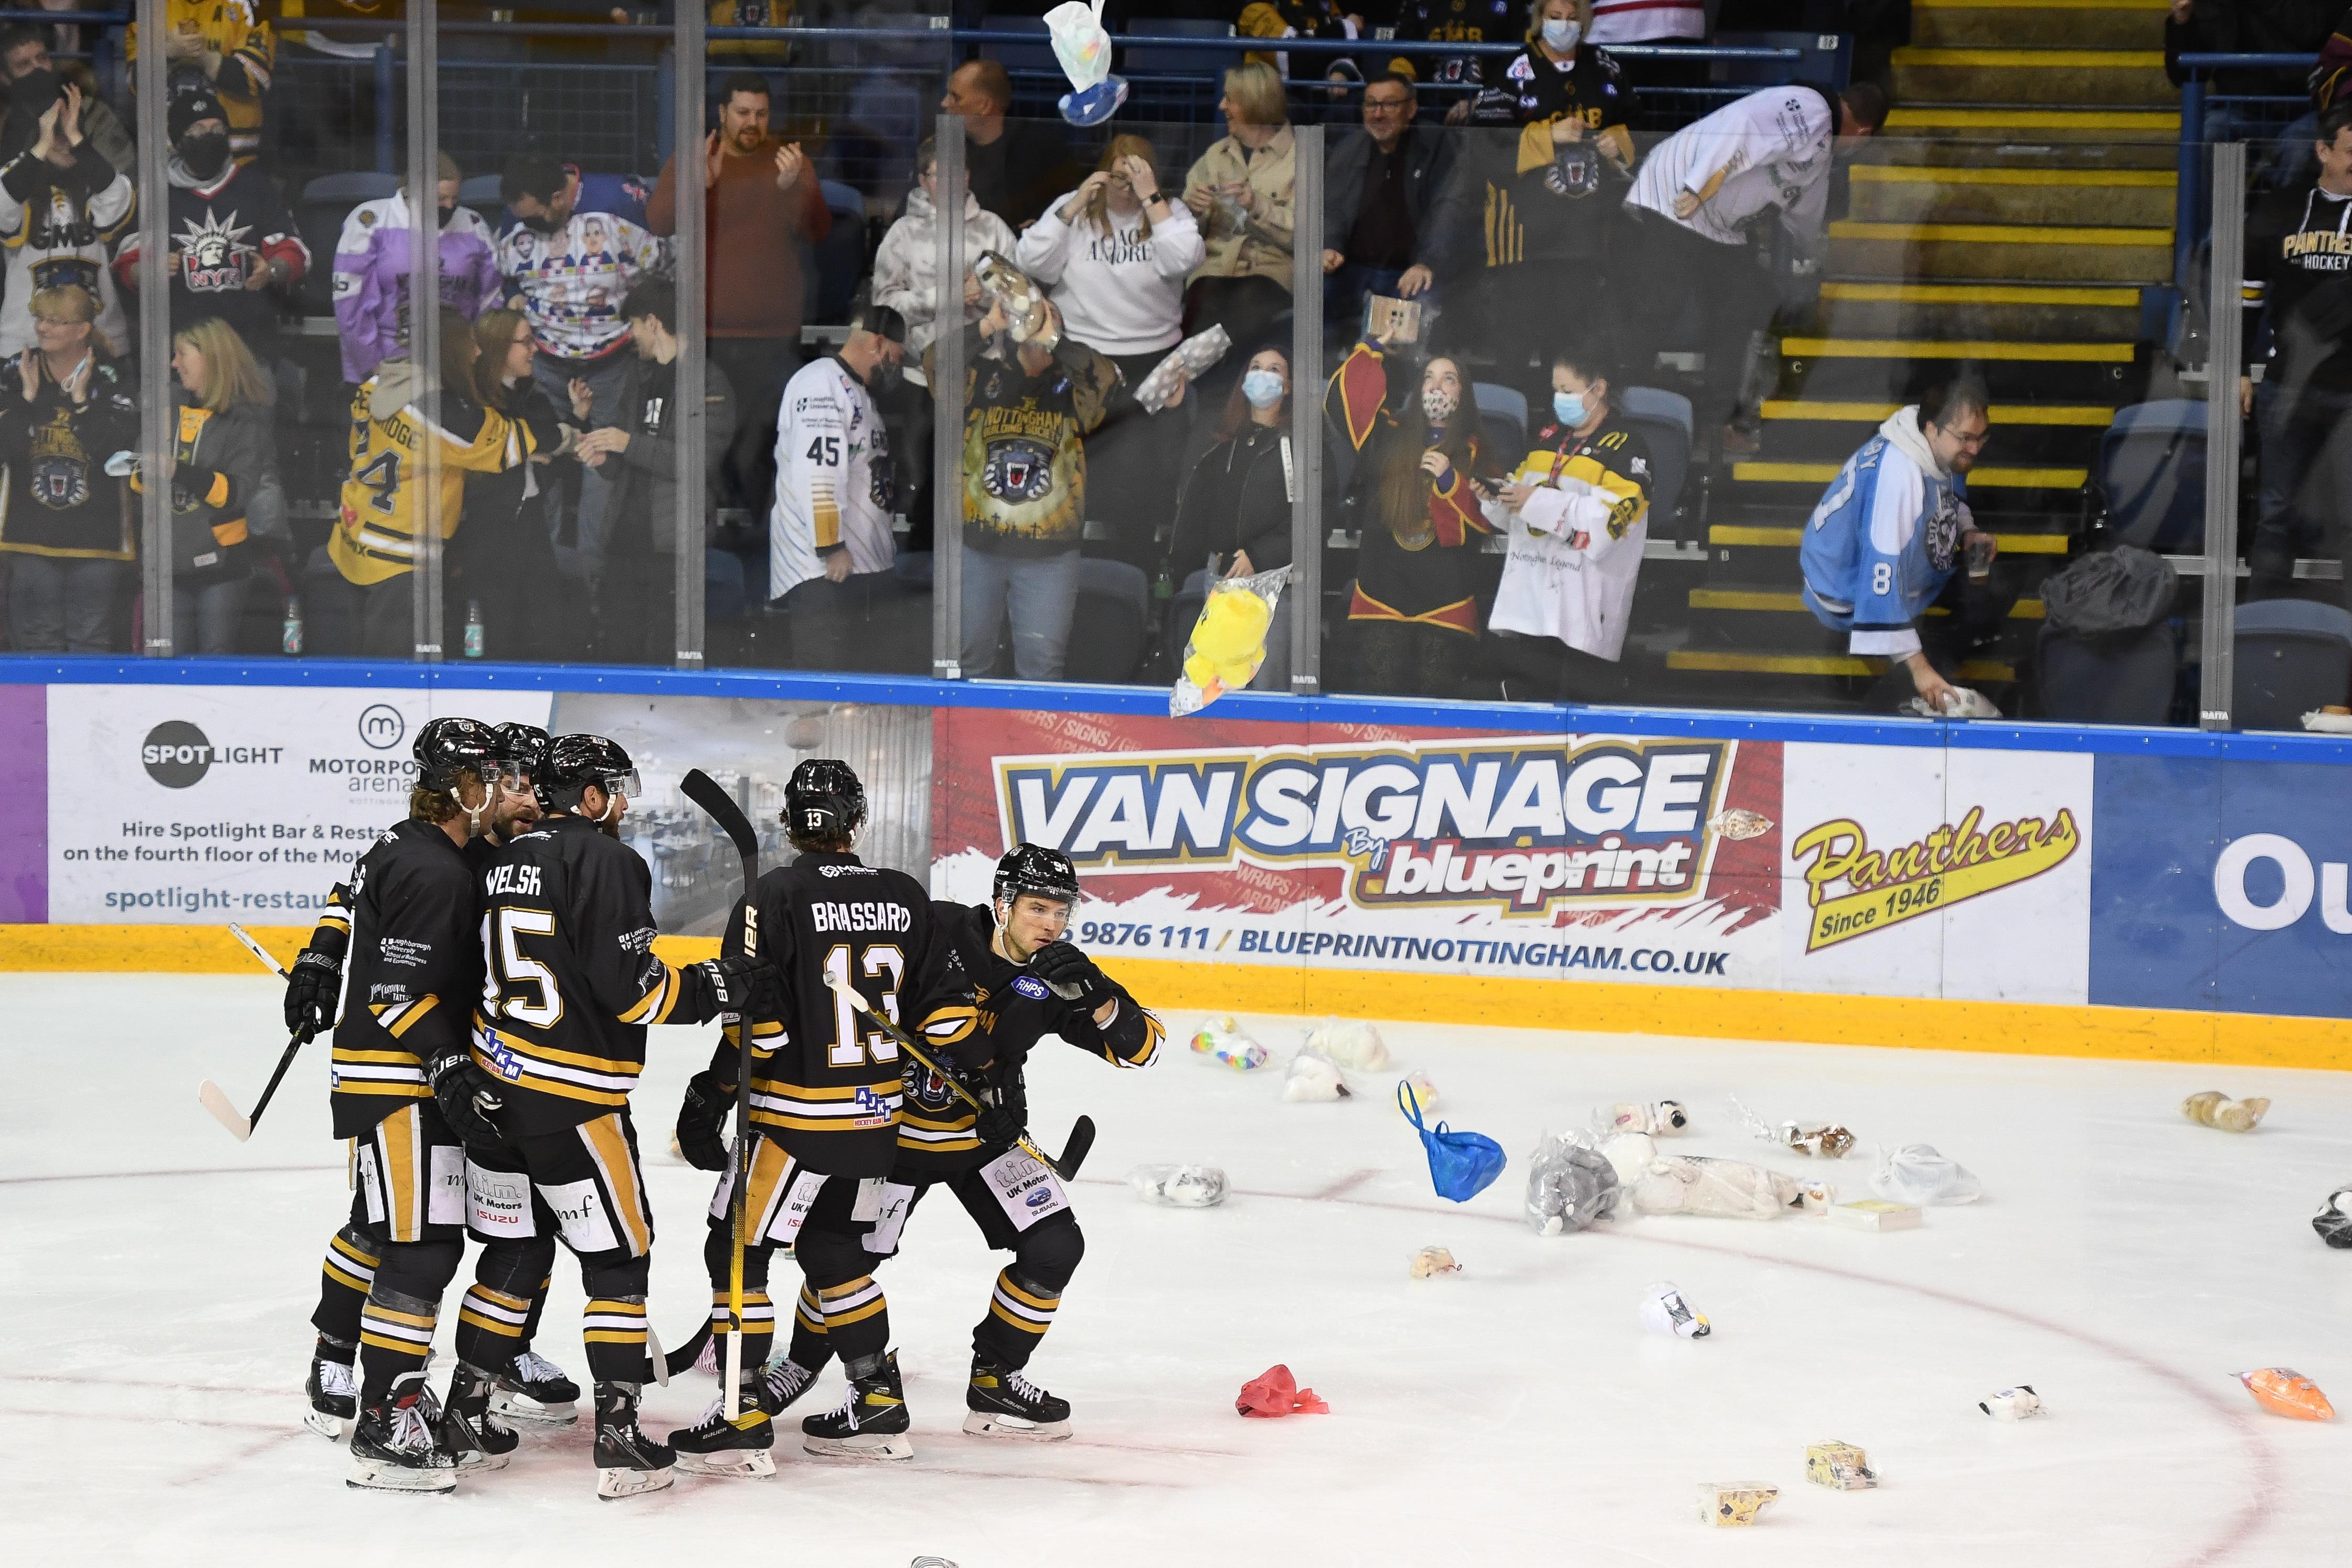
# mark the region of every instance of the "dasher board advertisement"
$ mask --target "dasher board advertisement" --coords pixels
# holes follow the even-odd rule
[[[1232,720],[961,709],[937,715],[933,890],[938,897],[985,902],[995,858],[1019,841],[1061,849],[1076,865],[1086,894],[1072,934],[1086,947],[1228,962],[1769,988],[1779,974],[1780,745],[1733,740],[1500,733],[1381,726],[1287,726]]]

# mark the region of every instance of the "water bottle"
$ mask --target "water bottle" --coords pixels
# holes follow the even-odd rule
[[[1159,570],[1153,584],[1152,596],[1155,601],[1163,604],[1173,598],[1174,587],[1171,575],[1164,563]]]
[[[485,632],[478,600],[469,600],[462,640],[463,656],[468,659],[479,659],[484,655]]]
[[[299,594],[289,594],[286,600],[280,648],[285,655],[297,656],[302,654],[304,643],[304,624]]]

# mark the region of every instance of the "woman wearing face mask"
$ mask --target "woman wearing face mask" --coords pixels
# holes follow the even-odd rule
[[[1352,653],[1327,669],[1332,689],[1428,696],[1454,696],[1469,674],[1481,618],[1477,601],[1494,579],[1479,552],[1489,529],[1475,476],[1485,461],[1467,378],[1452,358],[1433,357],[1424,366],[1417,386],[1399,396],[1390,376],[1390,344],[1375,340],[1358,344],[1329,382],[1324,406],[1330,426],[1359,455],[1349,488],[1362,536],[1348,612]]]
[[[1489,626],[1499,634],[1491,643],[1507,697],[1516,700],[1602,702],[1628,700],[1619,664],[1647,533],[1651,459],[1643,435],[1620,419],[1611,399],[1612,379],[1605,361],[1593,351],[1573,348],[1556,354],[1551,366],[1552,422],[1540,430],[1512,477],[1485,504],[1487,518],[1507,533],[1509,547]]]
[[[283,492],[278,476],[268,383],[247,346],[225,322],[211,318],[174,334],[172,361],[176,419],[171,474],[173,651],[178,655],[233,653],[252,574],[253,540],[260,536],[290,549]],[[143,490],[144,475],[133,476],[132,490]]]
[[[99,309],[91,293],[77,284],[40,289],[28,302],[36,345],[0,365],[0,465],[5,465],[7,493],[0,519],[0,549],[9,562],[8,603],[12,645],[19,652],[103,653],[115,648],[115,605],[136,554],[136,516],[121,480],[105,471],[110,456],[137,445],[140,423],[131,384],[93,324]]]
[[[1187,595],[1204,593],[1211,576],[1246,576],[1290,564],[1295,463],[1290,442],[1291,402],[1288,356],[1282,348],[1268,347],[1255,353],[1229,397],[1212,445],[1193,465],[1181,488],[1169,559]],[[1285,592],[1267,632],[1265,661],[1251,684],[1252,689],[1286,692],[1290,689],[1292,593]],[[1171,636],[1181,640],[1190,626],[1171,626]]]
[[[210,92],[192,89],[174,96],[166,113],[173,148],[166,167],[170,188],[169,220],[172,319],[176,330],[212,317],[227,322],[263,369],[265,389],[276,351],[281,300],[308,270],[310,256],[273,183],[257,167],[234,162],[226,113]],[[141,235],[136,229],[126,237],[113,263],[117,283],[127,290],[138,288]]]

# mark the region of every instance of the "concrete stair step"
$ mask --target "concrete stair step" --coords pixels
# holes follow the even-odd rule
[[[1993,464],[1976,466],[1969,474],[1969,490],[1972,498],[1990,491],[2034,491],[2031,505],[2049,506],[2052,493],[2078,493],[2088,474],[2082,466],[2024,467]],[[1742,486],[1797,486],[1818,489],[1836,478],[1842,461],[1801,462],[1775,462],[1750,460],[1732,464],[1734,482]],[[2062,554],[2065,544],[2062,536],[2054,540]]]
[[[1813,402],[1775,399],[1765,402],[1761,447],[1755,460],[1777,462],[1841,462],[1871,436],[1896,405],[1891,401]],[[1991,413],[1991,437],[1980,461],[1988,464],[2027,468],[2083,467],[2094,461],[2099,441],[2111,418],[2108,409],[2094,405],[2058,405],[2057,412],[2080,416],[2080,423],[2045,423],[2031,417],[2043,411],[2035,405],[1996,404]]]
[[[1775,397],[1828,402],[1910,402],[1923,386],[1966,369],[1982,379],[1996,402],[2004,404],[2042,402],[2116,406],[2132,400],[2147,376],[2137,346],[2128,343],[2036,343],[1995,340],[1822,339],[1790,336],[1780,340],[1780,361]]]
[[[2179,90],[2166,77],[2162,49],[2012,48],[1953,48],[1906,47],[1893,51],[1894,96],[1905,104],[2022,104],[2076,107],[2095,105],[2135,106],[2177,103]]]
[[[1830,225],[1830,270],[1838,276],[1888,278],[1995,279],[2161,283],[2172,277],[2172,227],[1894,223],[1846,219]]]
[[[1884,661],[1875,662],[1840,653],[1779,653],[1757,650],[1684,648],[1668,652],[1664,666],[1673,671],[1751,676],[1763,675],[1809,678],[1833,677],[1874,680],[1884,673]],[[2018,677],[2014,662],[1979,659],[1964,662],[1958,671],[1962,682],[1979,687],[2013,685]]]
[[[2157,160],[2149,167],[2174,167],[2180,119],[2179,110],[2000,108],[2004,93],[1990,103],[1969,106],[1941,103],[1907,105],[1891,110],[1882,134],[1888,141],[1873,149],[1884,158],[1886,147],[1906,148],[1925,141],[1938,144],[1958,160],[1969,147],[2020,151],[2031,148],[2101,150],[2081,155]]]
[[[1811,622],[1811,613],[1796,590],[1707,587],[1688,590],[1687,602],[1689,609],[1729,619],[1734,625],[1741,622],[1737,618],[1801,616]],[[2020,597],[2008,618],[2013,621],[2040,621],[2045,618],[2044,603],[2038,598]],[[1949,612],[1937,606],[1929,608],[1929,616],[1946,616]]]
[[[1997,284],[1927,284],[1833,281],[1823,285],[1816,318],[1824,336],[1869,337],[2130,340],[2137,335],[2141,322],[2140,290],[2135,287],[2042,287]]]
[[[1960,168],[1872,162],[1851,168],[1851,218],[1869,221],[2159,226],[2171,223],[2175,211],[2176,172],[2157,170],[2011,168]]]
[[[1913,44],[1937,47],[2060,47],[2143,49],[2160,48],[2168,0],[1912,0]]]

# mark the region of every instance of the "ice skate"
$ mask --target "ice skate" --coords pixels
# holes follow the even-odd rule
[[[670,1433],[669,1445],[675,1450],[677,1468],[681,1473],[751,1479],[774,1475],[775,1469],[771,1451],[774,1439],[773,1424],[760,1397],[764,1391],[756,1377],[743,1388],[742,1413],[734,1423],[727,1419],[725,1396],[716,1399],[697,1426]]]
[[[306,1427],[333,1441],[341,1442],[349,1437],[357,1411],[357,1387],[351,1364],[327,1360],[314,1355],[305,1386],[310,1407],[302,1419]]]
[[[596,1427],[593,1456],[597,1469],[597,1492],[600,1499],[614,1500],[668,1487],[675,1481],[675,1457],[670,1448],[646,1436],[637,1423],[638,1391],[635,1385],[599,1383],[596,1389]]]
[[[887,1354],[871,1364],[862,1375],[853,1370],[849,1389],[841,1406],[831,1412],[803,1419],[804,1450],[813,1455],[877,1460],[909,1460],[914,1455],[909,1437],[910,1420],[905,1405],[895,1354]]]
[[[489,1412],[506,1421],[568,1425],[575,1423],[580,1389],[558,1365],[527,1350],[494,1375],[489,1399]]]
[[[971,1435],[1035,1441],[1061,1441],[1071,1437],[1069,1404],[1034,1385],[1018,1371],[999,1367],[983,1360],[974,1359],[967,1391],[968,1414],[962,1430]]]
[[[462,1364],[453,1376],[447,1403],[436,1426],[441,1442],[460,1470],[493,1470],[505,1468],[520,1439],[514,1430],[499,1423],[490,1415],[490,1379],[487,1375]]]
[[[772,1416],[780,1415],[813,1387],[818,1374],[787,1358],[772,1362],[763,1369],[762,1407]]]
[[[396,1385],[393,1399],[368,1406],[359,1413],[351,1442],[352,1463],[346,1484],[354,1489],[445,1494],[456,1489],[456,1460],[440,1444],[422,1397],[422,1375],[413,1375]]]

